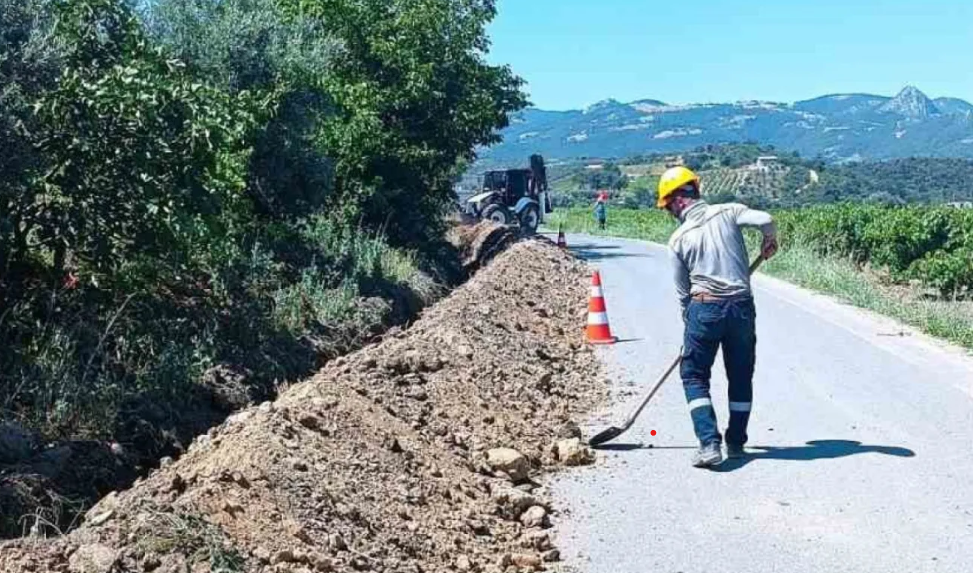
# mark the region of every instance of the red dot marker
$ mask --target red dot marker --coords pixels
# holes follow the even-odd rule
[[[650,432],[652,436],[655,436],[657,432],[654,430],[653,430]]]

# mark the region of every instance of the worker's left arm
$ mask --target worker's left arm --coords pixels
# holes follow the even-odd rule
[[[749,208],[740,204],[736,214],[736,221],[738,225],[742,226],[759,228],[763,235],[763,243],[761,247],[761,254],[766,259],[772,258],[777,251],[777,232],[776,225],[771,215],[767,212]]]

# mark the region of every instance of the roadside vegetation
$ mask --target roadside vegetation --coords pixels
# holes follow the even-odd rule
[[[46,440],[115,440],[143,465],[179,451],[195,435],[236,407],[271,396],[279,384],[306,375],[324,360],[360,344],[386,325],[405,321],[461,274],[457,259],[443,238],[453,199],[452,183],[477,146],[492,144],[510,112],[525,105],[520,80],[506,68],[486,64],[486,26],[494,15],[493,3],[481,0],[151,0],[0,0],[0,424],[11,421]],[[0,534],[11,535],[20,516],[1,510]]]
[[[973,349],[973,210],[944,207],[897,207],[855,204],[834,204],[773,211],[779,227],[781,250],[778,256],[761,268],[764,272],[818,291],[834,295],[849,303],[893,317],[933,335]],[[665,243],[677,226],[676,221],[662,211],[615,208],[609,210],[607,234]],[[575,208],[555,213],[549,226],[572,232],[600,234],[590,209]],[[749,236],[751,251],[756,252],[758,236]]]

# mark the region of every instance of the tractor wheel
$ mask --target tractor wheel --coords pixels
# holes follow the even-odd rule
[[[482,216],[484,220],[489,220],[502,225],[511,225],[514,219],[513,214],[505,206],[497,204],[491,204],[486,206]]]
[[[520,220],[522,232],[526,235],[532,235],[536,233],[540,223],[539,209],[537,205],[528,205],[522,212],[520,215]]]

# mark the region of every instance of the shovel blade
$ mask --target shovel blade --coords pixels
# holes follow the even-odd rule
[[[610,441],[622,434],[626,430],[616,427],[609,427],[589,439],[588,444],[594,447]]]

